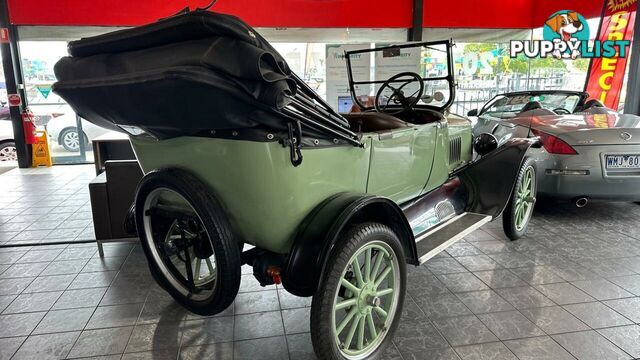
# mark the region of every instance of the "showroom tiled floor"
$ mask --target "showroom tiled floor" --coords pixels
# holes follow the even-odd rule
[[[592,204],[580,210],[559,203],[539,207],[527,237],[515,242],[505,241],[499,222],[490,223],[423,266],[408,269],[409,282],[402,320],[386,359],[622,359],[640,356],[640,204]],[[105,246],[106,258],[98,258],[95,244],[77,244],[0,248],[0,359],[42,359],[99,357],[103,359],[313,359],[308,326],[310,299],[293,297],[277,287],[260,288],[245,268],[240,293],[232,307],[215,317],[204,318],[187,313],[151,281],[141,249],[133,244],[114,244]],[[84,240],[93,237],[86,183],[94,176],[91,165],[31,170],[15,170],[0,176],[0,244],[42,243],[63,240]]]

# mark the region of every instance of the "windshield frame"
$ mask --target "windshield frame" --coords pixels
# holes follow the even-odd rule
[[[575,113],[575,109],[582,107],[589,95],[585,92],[580,91],[564,90],[533,90],[531,91],[523,91],[504,93],[498,94],[485,103],[480,109],[478,116],[485,115],[488,111],[491,106],[493,106],[498,99],[511,97],[527,95],[532,96],[536,96],[548,94],[557,95],[564,95],[569,96],[574,95],[579,97],[578,101],[573,112],[571,113]]]
[[[355,81],[352,74],[351,55],[357,54],[368,53],[373,54],[377,52],[393,49],[401,49],[419,47],[423,47],[442,52],[446,51],[447,59],[447,75],[433,78],[423,79],[423,84],[432,81],[447,81],[449,90],[449,99],[443,106],[436,106],[424,104],[416,104],[414,108],[421,108],[430,109],[443,112],[453,104],[455,97],[455,86],[452,51],[453,43],[451,40],[440,40],[442,41],[414,42],[373,48],[369,48],[349,51],[345,51],[345,59],[349,84],[349,88],[353,103],[357,105],[363,112],[373,110],[374,106],[367,106],[361,102],[356,93],[355,87],[358,85],[372,85],[385,83],[387,79],[379,80]],[[445,45],[446,50],[438,49],[433,46]],[[389,106],[390,109],[395,108],[399,108],[399,106]]]

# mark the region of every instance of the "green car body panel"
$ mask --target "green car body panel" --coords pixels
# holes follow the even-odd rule
[[[288,253],[299,225],[312,210],[329,197],[346,192],[384,196],[399,204],[417,197],[443,184],[453,169],[446,156],[449,152],[449,131],[468,140],[463,141],[461,163],[468,161],[471,153],[470,147],[471,129],[468,122],[448,126],[447,120],[384,132],[364,134],[361,140],[364,146],[339,145],[324,147],[307,147],[302,150],[304,160],[298,168],[291,165],[289,149],[275,141],[265,142],[197,137],[181,137],[165,140],[157,140],[145,135],[131,137],[132,146],[145,173],[167,167],[178,167],[195,174],[208,185],[221,202],[240,241],[277,253]]]

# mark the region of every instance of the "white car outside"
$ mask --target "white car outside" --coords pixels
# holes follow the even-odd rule
[[[12,124],[10,120],[0,120],[0,162],[7,161],[17,161],[17,153],[15,145]]]
[[[52,140],[57,143],[69,152],[78,152],[80,148],[80,136],[77,128],[76,115],[69,107],[67,107],[69,111],[65,111],[63,115],[50,119],[46,126],[47,133]],[[82,137],[87,147],[90,141],[95,138],[108,132],[109,130],[99,127],[83,119],[82,118],[81,123],[83,135]]]

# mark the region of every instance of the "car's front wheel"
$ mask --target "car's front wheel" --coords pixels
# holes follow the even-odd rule
[[[78,132],[76,128],[67,128],[62,131],[59,137],[59,144],[63,146],[64,149],[70,152],[78,152],[80,148],[80,142],[81,140]],[[89,144],[87,136],[84,133],[81,138],[85,145]]]
[[[503,228],[507,236],[512,240],[516,240],[524,235],[526,232],[532,215],[536,200],[537,187],[535,163],[532,158],[525,158],[519,171],[513,191],[503,214]]]
[[[397,236],[389,227],[376,223],[364,223],[353,226],[334,247],[327,264],[326,273],[312,301],[311,316],[311,337],[317,357],[322,360],[366,359],[378,358],[390,342],[400,319],[406,286],[406,263],[401,243]]]
[[[3,142],[5,143],[0,143],[0,162],[5,161],[17,161],[17,152],[16,147],[14,142]]]

